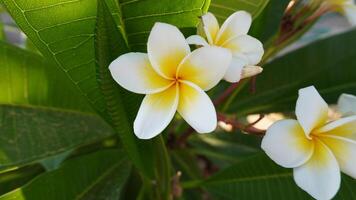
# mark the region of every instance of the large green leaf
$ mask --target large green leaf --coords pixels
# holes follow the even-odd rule
[[[262,112],[289,111],[294,110],[295,103],[298,93],[298,89],[312,85],[315,85],[323,97],[330,103],[335,103],[341,93],[347,93],[356,94],[356,81],[355,77],[356,71],[356,62],[355,60],[356,52],[354,47],[356,39],[356,29],[352,31],[316,42],[308,46],[295,51],[272,62],[266,65],[264,71],[257,79],[257,93],[251,96],[247,90],[237,96],[238,100],[235,100],[233,104],[230,108],[230,112],[236,112],[240,115]]]
[[[253,158],[237,163],[215,175],[202,184],[204,188],[206,188],[208,192],[214,195],[216,199],[227,200],[239,199],[244,200],[254,199],[255,200],[273,200],[280,199],[301,200],[312,199],[309,195],[300,189],[294,182],[291,169],[285,169],[278,166],[265,155],[260,155]],[[350,188],[355,188],[356,182],[347,176],[343,177],[341,189],[335,199],[354,199],[356,192]]]
[[[53,171],[39,176],[29,183],[22,187],[0,197],[1,200],[15,199],[20,200],[49,200],[47,199],[56,200],[70,199],[101,200],[118,199],[128,176],[130,172],[130,166],[123,152],[115,150],[104,150],[98,152],[86,155],[66,161],[59,169]]]
[[[225,19],[231,15],[233,13],[239,10],[244,10],[250,13],[251,13],[254,18],[258,17],[266,6],[268,4],[269,0],[247,0],[249,1],[243,0],[211,0],[209,11],[213,13],[221,23],[225,21]]]
[[[96,77],[94,41],[94,32],[97,7],[97,1],[92,0],[72,1],[62,0],[48,1],[26,0],[2,0],[7,9],[20,27],[39,49],[41,53],[52,60],[57,66],[62,75],[66,77],[70,80],[72,87],[76,87],[84,97],[86,97],[94,108],[106,117],[106,105],[104,97],[101,92]],[[171,23],[180,27],[195,27],[199,21],[198,16],[200,16],[207,7],[209,0],[176,1],[168,0],[135,1],[127,0],[122,0],[118,2],[111,0],[111,9],[117,18],[115,18],[124,36],[129,41],[131,49],[145,49],[145,44],[149,31],[154,23],[158,21]]]
[[[7,167],[15,165],[22,165],[32,162],[36,162],[45,157],[68,151],[78,146],[98,141],[114,134],[114,131],[100,119],[90,114],[79,112],[73,112],[61,108],[67,108],[86,111],[92,111],[86,103],[75,91],[70,88],[66,88],[66,81],[59,76],[48,71],[51,66],[44,58],[36,54],[31,53],[0,41],[0,85],[1,123],[0,128],[2,133],[0,149],[1,155],[0,167]],[[90,129],[82,129],[82,125]]]
[[[0,168],[21,165],[36,162],[46,157],[57,154],[77,147],[86,144],[90,144],[104,139],[114,134],[113,130],[102,120],[96,116],[89,114],[43,107],[27,106],[0,105]]]
[[[10,104],[33,105],[37,105],[54,107],[78,110],[88,112],[92,112],[90,107],[82,97],[72,88],[68,84],[67,79],[60,76],[55,71],[49,70],[54,67],[54,66],[45,59],[37,54],[32,53],[0,41],[0,103]]]

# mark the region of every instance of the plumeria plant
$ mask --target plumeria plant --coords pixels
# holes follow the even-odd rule
[[[154,200],[193,199],[302,199],[354,199],[356,183],[356,65],[354,60],[356,39],[356,6],[353,0],[257,0],[252,2],[243,0],[40,0],[2,0],[0,12],[0,200],[15,199],[23,200],[122,199]],[[312,36],[320,22],[331,27],[334,19],[343,20],[345,31],[332,36]],[[312,42],[304,43],[312,37]]]

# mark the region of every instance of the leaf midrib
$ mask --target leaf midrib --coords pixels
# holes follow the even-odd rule
[[[117,163],[109,168],[103,173],[99,176],[90,184],[80,193],[74,198],[78,200],[81,199],[82,199],[84,195],[92,189],[100,182],[103,180],[120,166],[124,163],[125,160],[121,160],[121,161]]]
[[[283,178],[292,177],[292,172],[286,172],[288,173],[283,173],[270,175],[266,175],[251,177],[247,177],[234,179],[222,180],[216,181],[212,180],[208,182],[205,184],[203,185],[210,185],[226,183],[239,182],[260,181],[258,180],[261,180]]]

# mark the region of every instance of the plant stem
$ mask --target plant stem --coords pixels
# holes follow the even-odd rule
[[[230,95],[241,83],[241,81],[239,81],[239,82],[231,84],[218,98],[214,101],[214,105],[217,106],[224,102]]]
[[[189,126],[188,130],[187,130],[178,138],[176,143],[178,147],[185,147],[187,139],[194,133],[194,129],[190,127]]]

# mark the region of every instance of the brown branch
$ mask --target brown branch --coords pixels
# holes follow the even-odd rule
[[[234,83],[229,86],[215,101],[214,99],[214,105],[217,106],[223,103],[231,94],[231,92],[232,94],[237,87],[238,89],[238,87],[242,81],[240,81],[235,83]]]
[[[250,81],[251,85],[250,86],[250,92],[251,94],[255,94],[256,92],[256,82],[257,76],[253,76]]]
[[[254,122],[247,125],[247,127],[251,127],[255,125],[263,119],[264,119],[265,115],[264,114],[260,114],[258,119]]]
[[[263,130],[253,127],[253,125],[249,124],[250,125],[245,125],[234,119],[230,119],[225,116],[224,115],[219,113],[218,116],[218,120],[223,121],[231,125],[236,129],[238,129],[242,131],[252,135],[261,136],[265,135],[266,130]],[[255,123],[257,123],[256,121]]]

